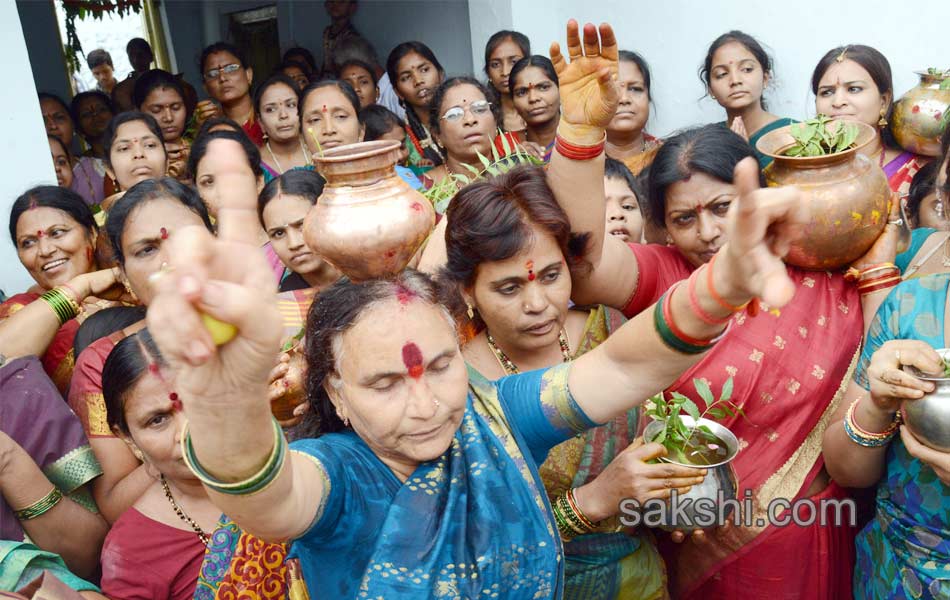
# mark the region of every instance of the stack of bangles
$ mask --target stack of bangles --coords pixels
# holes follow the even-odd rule
[[[578,145],[568,141],[558,133],[555,138],[555,146],[558,153],[566,158],[572,160],[581,161],[594,159],[601,155],[604,151],[606,139],[606,133],[601,141],[591,146]]]
[[[845,278],[850,280],[855,281],[859,292],[862,296],[874,292],[891,288],[901,282],[901,274],[899,269],[894,263],[882,263],[869,266],[863,269],[858,269],[852,268],[847,271]]]
[[[597,527],[578,509],[573,493],[573,488],[556,498],[552,504],[552,510],[557,527],[563,540],[567,541],[576,536],[593,532]]]
[[[698,339],[685,334],[674,322],[671,308],[672,294],[683,283],[680,282],[664,294],[654,307],[654,322],[655,328],[664,344],[675,351],[686,354],[699,354],[707,351],[725,335],[726,331],[711,339]],[[758,304],[755,300],[740,306],[735,306],[728,303],[715,291],[712,274],[715,257],[705,266],[708,293],[716,303],[730,313],[724,317],[715,317],[702,308],[696,290],[696,282],[702,269],[697,270],[690,276],[687,285],[690,307],[697,318],[709,325],[722,325],[730,322],[734,313],[746,310],[750,316],[758,315]]]
[[[250,495],[264,491],[278,477],[286,460],[288,445],[277,420],[273,418],[274,436],[274,443],[272,451],[262,468],[257,472],[244,480],[235,482],[227,482],[217,479],[208,473],[200,464],[197,459],[186,424],[181,440],[183,457],[186,464],[195,476],[208,488],[218,493],[232,495]]]
[[[80,307],[75,292],[70,288],[64,284],[48,291],[41,295],[41,299],[50,307],[59,320],[61,325],[74,318],[80,313]]]
[[[15,518],[20,521],[28,521],[39,517],[46,513],[54,507],[63,499],[63,495],[58,488],[54,487],[47,495],[25,508],[14,511]]]
[[[862,447],[875,448],[882,447],[888,444],[893,437],[898,433],[902,420],[902,415],[900,411],[897,411],[892,422],[885,431],[878,433],[867,432],[858,425],[854,418],[855,411],[860,399],[856,399],[850,406],[844,420],[844,428],[846,433],[851,440]]]

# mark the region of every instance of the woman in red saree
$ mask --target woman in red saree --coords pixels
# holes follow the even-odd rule
[[[38,186],[28,190],[13,203],[9,223],[10,235],[17,249],[19,259],[36,283],[29,291],[12,296],[0,305],[0,344],[8,356],[40,355],[45,370],[63,395],[68,388],[74,367],[73,340],[80,324],[88,315],[109,303],[96,297],[116,284],[116,272],[109,269],[97,272],[93,252],[98,231],[90,209],[79,195],[68,189],[55,186]]]
[[[690,396],[702,407],[689,381],[702,377],[716,390],[731,376],[735,385],[733,400],[748,417],[722,420],[739,438],[741,451],[732,463],[738,477],[737,497],[753,499],[752,524],[765,517],[769,502],[776,498],[801,499],[845,498],[845,491],[826,478],[821,457],[821,435],[843,392],[863,333],[862,308],[872,314],[883,293],[862,296],[841,274],[788,269],[797,289],[791,302],[780,310],[760,309],[735,316],[721,343],[668,389]],[[598,302],[623,309],[628,316],[635,315],[696,269],[713,270],[710,260],[727,241],[722,226],[731,201],[740,193],[753,194],[759,179],[752,149],[738,135],[714,125],[673,136],[659,151],[651,168],[650,217],[667,232],[671,246],[626,244],[604,232],[603,157],[571,161],[557,150],[548,173],[556,196],[569,215],[574,232],[591,234],[589,274],[574,277],[573,300],[580,304]],[[669,544],[666,550],[671,595],[680,598],[768,597],[826,599],[849,597],[854,533],[850,527],[746,526],[742,523],[693,534],[679,545]],[[616,52],[601,59],[574,58],[585,63],[587,74],[600,74],[601,86],[592,88],[585,102],[563,104],[560,131],[570,131],[572,140],[584,139],[594,148],[604,137],[603,129],[609,122],[619,93],[609,85],[608,73],[615,68]],[[857,265],[893,261],[897,227],[888,225],[887,232]],[[562,98],[578,97],[563,89],[590,84],[589,80],[562,81]],[[552,58],[560,72],[566,63],[557,51]]]

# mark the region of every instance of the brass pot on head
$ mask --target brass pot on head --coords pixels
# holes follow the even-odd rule
[[[304,235],[307,245],[354,282],[392,276],[404,269],[427,238],[435,223],[435,214],[431,203],[396,174],[395,167],[399,159],[400,141],[372,141],[341,146],[313,155],[316,169],[327,181],[323,193],[305,218]]]
[[[767,184],[771,187],[795,185],[802,191],[805,203],[810,207],[810,221],[803,234],[792,246],[786,260],[788,264],[811,270],[833,270],[848,266],[867,252],[882,232],[888,220],[888,204],[891,194],[886,175],[877,164],[858,151],[873,140],[879,133],[872,127],[864,123],[848,122],[861,128],[854,148],[834,154],[814,157],[792,157],[784,155],[795,143],[790,126],[783,127],[764,135],[756,144],[757,150],[775,159],[764,171]],[[838,119],[828,123],[829,128],[837,127]]]
[[[944,115],[950,108],[950,89],[940,89],[944,77],[923,72],[916,72],[921,81],[901,97],[895,104],[891,119],[891,130],[899,145],[910,152],[926,156],[939,157],[941,136],[946,126]]]

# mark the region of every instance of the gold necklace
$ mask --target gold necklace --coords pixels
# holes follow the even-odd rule
[[[284,171],[276,155],[273,151],[269,143],[269,139],[264,143],[267,149],[273,159],[276,166],[279,174],[283,174]],[[306,165],[309,166],[312,164],[301,139],[298,136],[298,140],[300,144],[303,155],[305,157]]]
[[[488,344],[506,375],[510,375],[520,373],[518,368],[504,352],[503,350],[499,348],[490,332],[486,328],[486,338]],[[569,362],[571,359],[570,349],[565,330],[561,329],[558,335],[559,346],[563,357],[563,362]]]
[[[197,534],[201,542],[206,546],[210,546],[210,536],[203,531],[199,525],[182,510],[173,497],[169,486],[164,476],[165,475],[161,475],[160,479],[166,497],[171,504],[174,510],[180,519],[192,527]]]

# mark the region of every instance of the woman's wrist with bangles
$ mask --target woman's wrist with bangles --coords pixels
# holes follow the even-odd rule
[[[880,263],[864,265],[860,267],[852,267],[845,272],[845,279],[853,282],[862,297],[881,291],[888,291],[901,282],[901,271],[893,262]]]
[[[568,490],[554,498],[551,503],[554,520],[562,539],[569,540],[577,536],[593,532],[596,528],[596,523],[580,509],[575,498],[573,488]]]
[[[218,493],[230,495],[250,495],[262,492],[270,486],[278,477],[286,461],[288,450],[288,444],[279,423],[272,416],[271,420],[274,434],[273,445],[269,454],[263,464],[257,471],[245,478],[238,481],[227,481],[220,479],[209,473],[197,458],[191,439],[187,424],[182,434],[181,442],[182,446],[182,455],[185,463],[195,476],[208,488]]]
[[[51,491],[28,506],[14,510],[15,518],[20,521],[28,521],[39,517],[47,513],[63,500],[63,495],[59,489],[54,486]]]
[[[556,136],[556,142],[566,143],[569,146],[578,146],[588,149],[592,154],[598,150],[597,155],[601,154],[605,144],[606,136],[606,132],[604,128],[585,124],[573,124],[561,119],[558,124]],[[559,152],[562,148],[561,144],[557,144]]]
[[[71,289],[64,285],[53,288],[41,295],[40,299],[47,304],[59,321],[61,325],[74,318],[79,314],[81,310],[77,296]]]
[[[878,448],[886,446],[898,433],[902,420],[900,410],[888,415],[874,408],[869,412],[863,397],[855,400],[850,405],[845,417],[843,424],[846,435],[857,445],[868,448]],[[884,415],[887,419],[881,419]]]

